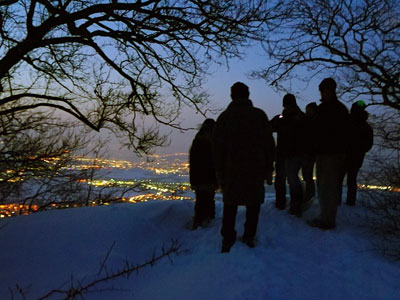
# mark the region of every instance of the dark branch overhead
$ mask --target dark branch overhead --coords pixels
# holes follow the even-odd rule
[[[400,110],[400,7],[397,1],[385,0],[366,0],[354,1],[350,0],[336,1],[310,0],[281,1],[280,11],[276,13],[281,16],[271,20],[266,30],[268,37],[264,42],[264,47],[273,63],[253,73],[254,77],[263,78],[269,83],[278,88],[283,88],[292,80],[303,80],[308,82],[318,76],[334,76],[337,80],[342,93],[347,95],[349,100],[360,99],[366,100],[370,105],[381,105]]]
[[[263,27],[272,17],[273,7],[261,0],[209,1],[192,0],[188,1],[178,0],[165,1],[159,0],[137,1],[77,1],[20,0],[0,2],[0,115],[36,107],[40,106],[55,107],[72,115],[94,130],[107,127],[122,136],[124,132],[130,138],[130,144],[136,151],[141,139],[137,135],[137,119],[142,115],[152,116],[158,123],[180,128],[178,114],[185,105],[203,113],[208,103],[207,95],[201,90],[203,77],[210,62],[224,63],[228,58],[241,56],[243,47],[250,45],[252,41],[260,41],[265,38]]]
[[[19,1],[17,0],[0,0],[0,6],[6,6],[17,3]]]

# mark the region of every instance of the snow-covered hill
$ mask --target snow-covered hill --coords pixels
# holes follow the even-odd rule
[[[287,211],[277,211],[273,205],[273,193],[268,193],[261,212],[256,249],[250,249],[238,240],[228,254],[220,253],[221,240],[219,232],[221,223],[222,204],[219,200],[216,205],[217,216],[210,226],[193,231],[189,230],[193,211],[193,201],[153,201],[135,204],[117,204],[108,206],[49,211],[0,221],[0,299],[22,299],[17,292],[17,285],[24,290],[26,299],[36,299],[53,289],[66,289],[73,283],[82,285],[113,271],[122,269],[126,261],[138,265],[160,253],[162,246],[167,249],[172,240],[178,240],[181,245],[179,254],[160,260],[152,267],[143,268],[136,274],[95,286],[84,298],[92,300],[118,299],[123,300],[168,300],[222,299],[226,300],[263,299],[400,299],[400,263],[392,262],[373,250],[372,237],[359,225],[361,208],[342,206],[339,209],[337,230],[323,231],[308,226],[304,220],[317,215],[317,203],[300,219],[290,215]],[[236,227],[239,235],[243,232],[244,207],[239,209]],[[105,266],[100,267],[111,249]],[[55,294],[53,299],[62,299],[63,295]]]

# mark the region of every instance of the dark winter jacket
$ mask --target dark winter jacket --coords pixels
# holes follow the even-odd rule
[[[318,107],[315,122],[315,134],[316,150],[317,154],[336,154],[347,153],[349,145],[349,112],[345,105],[336,99],[334,100],[321,103]]]
[[[350,113],[349,124],[349,147],[347,155],[347,165],[357,168],[361,168],[365,153],[369,151],[372,147],[373,143],[373,131],[371,126],[367,123],[368,113],[363,110],[361,111],[353,111]]]
[[[315,134],[316,122],[316,115],[307,115],[306,113],[305,117],[303,130],[304,128],[304,136],[303,145],[304,153],[308,155],[315,156],[316,148],[316,138]]]
[[[214,130],[213,138],[215,159],[215,165],[218,179],[222,187],[224,195],[224,203],[228,202],[241,205],[256,202],[262,202],[264,198],[264,180],[272,174],[273,169],[274,153],[275,145],[267,115],[260,109],[253,107],[252,103],[249,99],[233,100],[227,108],[218,118]]]
[[[195,137],[192,143],[191,147],[189,151],[189,171],[190,183],[193,189],[210,189],[215,190],[218,186],[214,165],[213,153],[212,146],[212,138],[211,133],[205,132],[200,131]]]
[[[273,132],[277,132],[277,146],[276,155],[277,159],[283,159],[304,153],[305,125],[305,115],[300,109],[297,105],[289,105],[291,106],[286,106],[281,115],[275,116],[271,121],[272,128]]]

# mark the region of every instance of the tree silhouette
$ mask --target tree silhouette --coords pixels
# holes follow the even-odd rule
[[[400,258],[400,236],[399,231],[400,217],[399,194],[400,182],[399,183],[400,131],[400,8],[398,1],[384,0],[347,0],[335,1],[313,0],[283,0],[275,13],[276,17],[267,24],[266,29],[268,36],[264,43],[264,47],[272,63],[267,68],[254,71],[252,77],[262,78],[278,89],[286,90],[295,80],[302,80],[307,84],[314,80],[330,76],[336,78],[341,99],[349,101],[363,100],[369,105],[379,106],[376,115],[370,118],[374,131],[374,147],[367,156],[364,164],[368,167],[363,170],[363,183],[388,187],[385,192],[370,191],[363,199],[369,213],[368,225],[383,238],[385,253]]]
[[[384,0],[362,0],[358,1],[348,0],[334,1],[312,0],[293,0],[283,2],[276,14],[277,18],[270,21],[267,31],[269,36],[263,45],[273,63],[268,67],[254,72],[253,77],[263,78],[269,83],[278,88],[283,88],[292,78],[308,82],[320,74],[336,77],[341,93],[347,93],[349,100],[362,99],[370,104],[387,106],[399,110],[400,106],[400,21],[399,17],[400,7],[396,1]]]
[[[160,136],[157,128],[143,126],[140,121],[142,116],[149,116],[159,123],[179,128],[179,113],[183,106],[187,105],[201,112],[207,102],[207,95],[201,91],[202,79],[210,62],[222,62],[228,58],[241,56],[240,48],[249,44],[249,40],[259,40],[263,38],[262,24],[268,21],[271,9],[261,0],[248,1],[192,0],[188,1],[174,0],[121,1],[75,0],[56,1],[40,0],[0,1],[0,116],[41,109],[53,109],[66,113],[96,131],[106,127],[119,137],[127,137],[129,145],[138,153],[148,153],[152,147],[165,144],[165,137]]]

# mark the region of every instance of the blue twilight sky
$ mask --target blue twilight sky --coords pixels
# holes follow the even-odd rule
[[[241,60],[236,59],[229,61],[229,68],[225,66],[211,65],[209,71],[211,75],[206,77],[206,83],[204,88],[209,94],[212,105],[223,109],[230,103],[230,88],[235,82],[240,81],[248,85],[250,89],[250,98],[255,106],[265,111],[270,119],[281,112],[282,108],[282,99],[285,93],[277,93],[263,80],[259,80],[249,79],[248,74],[252,71],[260,69],[268,64],[268,60],[260,46],[254,46],[246,50],[247,55]],[[156,149],[156,153],[161,154],[180,152],[188,152],[192,141],[197,131],[195,130],[190,130],[182,132],[164,127],[161,132],[168,134],[170,139],[170,145],[166,147]],[[318,89],[319,79],[309,85],[306,89],[302,85],[297,86],[292,82],[292,91],[296,96],[299,107],[303,110],[307,104],[314,101],[319,103],[319,94]],[[110,158],[134,161],[136,158],[132,151],[119,146],[117,142],[108,144],[108,154]],[[186,108],[181,116],[183,127],[191,127],[197,128],[204,120],[204,117]],[[206,116],[216,119],[217,115],[210,115]]]

